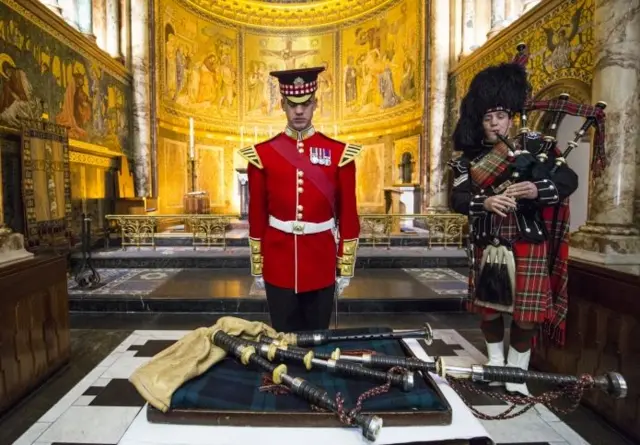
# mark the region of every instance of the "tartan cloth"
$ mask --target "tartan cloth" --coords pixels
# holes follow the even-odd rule
[[[525,105],[525,109],[529,111],[536,110],[542,111],[561,112],[580,117],[591,118],[595,119],[594,146],[593,158],[591,164],[591,170],[595,177],[599,176],[607,165],[607,160],[605,150],[605,114],[603,110],[591,105],[578,103],[570,101],[565,101],[558,99],[537,101],[529,100]]]
[[[263,385],[264,370],[246,367],[233,357],[227,357],[200,376],[183,384],[172,396],[171,409],[195,409],[220,411],[267,412],[312,412],[307,401],[292,393],[276,395],[269,392],[261,392],[259,388]],[[407,411],[443,411],[447,409],[443,401],[418,373],[416,374],[414,390],[407,393],[396,387],[391,387],[387,393],[365,400],[363,404],[363,412]],[[302,364],[287,362],[288,374],[296,377],[300,377],[326,390],[332,398],[339,392],[345,401],[345,408],[354,408],[358,397],[366,391],[383,383],[343,376],[315,367],[308,372]],[[338,342],[313,348],[318,352],[331,352],[337,348],[344,352],[351,350],[374,350],[379,353],[398,356],[406,356],[398,340],[387,340],[383,341],[366,341]],[[338,331],[356,334],[383,332],[390,332],[390,329],[366,328],[364,329],[343,329]]]
[[[480,159],[471,163],[470,174],[473,183],[478,184],[483,190],[491,185],[495,179],[499,177],[508,167],[513,157],[508,156],[509,150],[505,143],[500,141],[495,144],[489,153],[488,153]]]
[[[535,101],[531,98],[525,102],[525,110],[530,111],[537,110],[542,111],[561,112],[577,116],[595,118],[594,151],[591,165],[591,169],[595,177],[599,176],[607,165],[605,149],[605,114],[603,110],[595,106],[557,99]],[[512,60],[513,63],[526,67],[529,60],[528,47],[524,46],[521,51],[520,48]]]
[[[538,244],[517,239],[519,234],[516,218],[513,213],[509,213],[506,218],[491,214],[492,227],[499,227],[497,235],[509,240],[515,240],[512,247],[516,265],[514,305],[512,316],[515,321],[538,323],[548,338],[560,345],[564,344],[564,332],[568,303],[567,287],[568,271],[569,204],[567,199],[559,205],[557,220],[554,227],[555,206],[542,208],[541,215],[550,239]],[[513,157],[508,155],[508,149],[504,143],[498,142],[490,152],[471,166],[470,171],[471,177],[480,188],[487,189],[506,170]],[[480,247],[474,246],[473,252],[474,262],[469,278],[469,298],[467,306],[468,310],[481,313],[495,313],[495,310],[475,304],[474,297],[483,251]],[[555,245],[560,245],[550,272],[550,257],[556,254]]]

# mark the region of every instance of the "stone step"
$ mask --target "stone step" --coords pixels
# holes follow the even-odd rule
[[[91,263],[96,268],[204,268],[219,269],[230,268],[235,269],[239,268],[250,269],[249,247],[238,247],[232,246],[225,249],[218,247],[199,247],[195,250],[188,246],[177,246],[173,247],[159,246],[154,249],[150,247],[127,247],[127,251],[116,247],[98,249],[92,252]],[[446,267],[468,267],[466,250],[453,248],[397,247],[359,247],[356,263],[356,269],[381,268],[423,268]],[[71,256],[72,267],[79,267],[82,261],[81,253],[76,253]]]

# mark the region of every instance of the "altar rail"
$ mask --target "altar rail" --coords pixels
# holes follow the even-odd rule
[[[182,214],[180,215],[106,215],[105,218],[110,228],[117,228],[120,234],[122,250],[124,250],[129,246],[134,246],[138,248],[146,246],[155,249],[158,232],[159,223],[179,225],[184,224],[184,232],[192,234],[193,246],[194,251],[199,247],[221,247],[226,250],[227,244],[227,234],[232,220],[237,219],[238,215],[222,215]]]
[[[406,239],[427,239],[427,249],[435,246],[463,248],[467,234],[467,218],[462,215],[450,213],[436,213],[411,215],[397,214],[360,214],[361,229],[359,246],[384,247],[391,249],[392,237],[399,236]],[[159,234],[159,227],[184,224],[184,234],[189,233],[192,237],[194,251],[199,247],[221,247],[226,250],[228,243],[228,234],[232,227],[232,222],[238,219],[238,215],[181,214],[177,215],[105,215],[110,231],[119,233],[123,250],[130,246],[138,248],[147,247],[156,248]],[[417,229],[412,230],[411,226]]]
[[[359,246],[383,246],[390,250],[392,235],[403,235],[408,238],[420,236],[420,231],[425,231],[423,235],[427,237],[428,249],[437,246],[463,248],[467,234],[468,218],[463,215],[451,213],[434,213],[430,214],[417,214],[413,215],[397,214],[366,214],[360,215],[361,228]],[[411,226],[418,230],[413,231]]]

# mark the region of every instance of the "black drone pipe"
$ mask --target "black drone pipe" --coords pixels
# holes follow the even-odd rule
[[[442,357],[438,358],[435,362],[427,362],[416,358],[391,356],[380,354],[370,354],[352,355],[342,354],[338,348],[332,353],[313,353],[318,357],[355,362],[363,366],[372,368],[387,369],[394,367],[399,367],[416,372],[420,371],[435,373],[442,376],[449,375],[462,378],[467,378],[473,381],[484,382],[494,381],[508,383],[520,383],[537,382],[557,386],[577,384],[582,378],[574,375],[541,372],[511,367],[476,365],[469,367],[446,366]],[[596,377],[586,376],[594,381],[592,385],[615,399],[625,398],[627,393],[627,383],[623,376],[616,372],[610,372]],[[286,347],[300,354],[305,354],[309,351],[305,349],[288,346]]]
[[[378,333],[356,334],[342,334],[338,331],[320,331],[295,334],[295,345],[301,347],[323,345],[328,343],[350,341],[366,341],[389,340],[395,340],[409,338],[424,338],[427,344],[431,344],[433,337],[433,332],[429,324],[425,323],[424,328],[417,330],[384,332]],[[266,343],[271,343],[274,339],[262,336],[259,341]]]
[[[274,364],[257,354],[255,348],[245,345],[242,340],[228,335],[222,331],[217,331],[212,338],[213,343],[239,359],[244,366],[251,364],[271,373],[273,381],[278,384],[283,384],[288,387],[291,392],[301,397],[311,404],[339,415],[338,406],[336,400],[332,399],[326,391],[298,377],[288,375],[286,365],[282,364],[278,365]],[[353,422],[362,429],[363,436],[370,441],[375,441],[382,427],[382,419],[376,416],[357,413],[354,417]]]
[[[268,344],[241,339],[246,345],[253,346],[260,355],[271,361],[275,359],[282,361],[293,361],[301,363],[309,370],[315,365],[328,370],[328,371],[343,375],[351,376],[383,383],[390,381],[391,385],[400,388],[406,392],[411,391],[414,386],[414,373],[410,371],[400,374],[392,374],[360,366],[348,360],[333,360],[326,354],[322,354],[324,358],[316,358],[316,352],[312,350],[297,349],[284,349],[280,348],[274,343]]]

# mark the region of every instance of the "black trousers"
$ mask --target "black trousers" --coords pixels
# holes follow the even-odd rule
[[[315,330],[324,330],[329,328],[334,300],[335,284],[325,288],[308,292],[295,293],[293,289],[286,289],[274,286],[265,282],[265,288],[270,315],[271,325],[277,332],[289,332]]]

